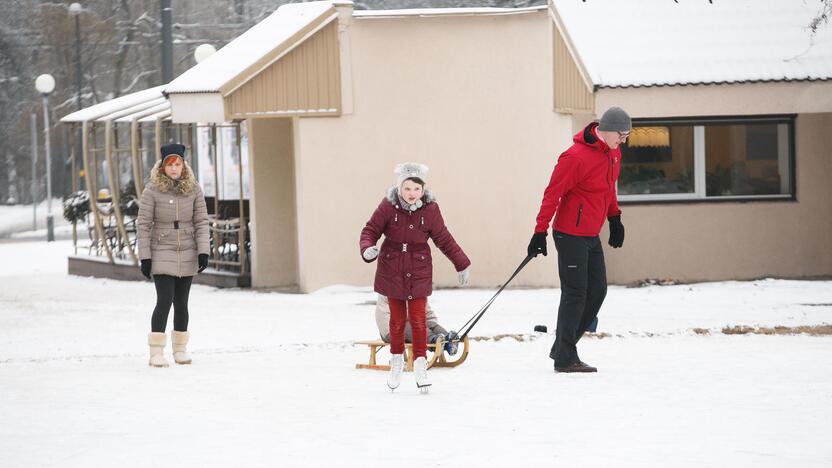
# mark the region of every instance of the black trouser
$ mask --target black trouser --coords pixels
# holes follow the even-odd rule
[[[561,288],[561,298],[558,312],[556,338],[549,356],[555,360],[555,367],[564,367],[579,361],[576,345],[590,324],[594,321],[603,302],[607,291],[606,273],[602,246],[598,236],[590,237],[573,236],[559,232],[554,232],[555,245],[558,253],[558,265]]]
[[[189,318],[188,309],[188,301],[189,293],[193,276],[177,277],[166,275],[153,275],[153,279],[155,284],[157,295],[157,303],[152,315],[151,324],[153,332],[165,332],[168,316],[172,303],[174,307],[174,331],[187,331]]]

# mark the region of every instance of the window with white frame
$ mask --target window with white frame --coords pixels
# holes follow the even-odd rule
[[[617,187],[620,201],[652,201],[792,198],[794,193],[793,179],[794,163],[793,139],[794,127],[794,116],[774,116],[776,117],[693,119],[635,120],[627,143],[621,146],[621,168]]]

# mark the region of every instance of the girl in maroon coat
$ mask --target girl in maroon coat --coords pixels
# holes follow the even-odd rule
[[[426,299],[432,292],[432,259],[427,240],[432,239],[434,243],[453,264],[458,274],[459,286],[465,286],[468,282],[470,261],[446,227],[438,205],[430,192],[424,189],[428,168],[422,164],[406,163],[396,166],[397,184],[390,188],[361,232],[360,241],[360,251],[365,262],[369,263],[378,258],[374,287],[376,292],[387,297],[390,305],[390,331],[391,355],[388,385],[392,390],[398,387],[403,368],[404,336],[405,324],[408,318],[412,328],[414,361],[414,374],[418,388],[424,392],[430,386],[426,370],[426,346],[425,309]],[[385,238],[380,249],[375,245],[383,234]]]

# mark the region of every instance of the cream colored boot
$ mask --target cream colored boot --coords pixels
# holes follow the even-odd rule
[[[174,360],[177,364],[191,364],[192,360],[186,349],[189,339],[189,331],[182,332],[173,330],[172,335],[172,348]]]
[[[163,351],[166,344],[166,337],[165,333],[159,332],[151,332],[148,336],[148,341],[150,353],[149,365],[155,367],[168,367],[169,364],[163,355]]]

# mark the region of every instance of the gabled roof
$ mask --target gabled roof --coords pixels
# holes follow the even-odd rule
[[[823,6],[820,1],[788,0],[714,0],[712,4],[705,1],[635,0],[554,0],[553,5],[577,56],[595,87],[624,87],[743,82],[824,80],[832,79],[832,25],[826,25],[812,38],[808,25]]]
[[[168,84],[163,90],[166,95],[180,93],[219,93],[226,94],[273,63],[303,41],[306,37],[337,18],[335,3],[328,1],[313,2],[282,5],[273,13],[197,65],[191,68]]]

